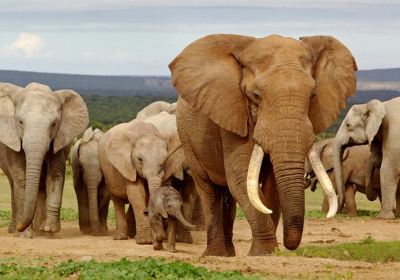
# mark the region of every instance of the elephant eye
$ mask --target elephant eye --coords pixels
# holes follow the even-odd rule
[[[52,129],[53,128],[56,126],[56,122],[53,122],[51,125]]]
[[[19,119],[18,122],[20,126],[23,126],[23,120],[21,119]]]
[[[138,157],[138,161],[141,163],[143,163],[143,158],[142,157]]]

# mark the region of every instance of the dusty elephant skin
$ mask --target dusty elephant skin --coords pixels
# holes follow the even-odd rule
[[[347,48],[332,36],[321,36],[303,37],[299,40],[273,35],[263,38],[232,35],[210,35],[197,40],[184,49],[169,65],[172,74],[173,84],[179,95],[176,114],[179,136],[202,203],[207,234],[207,247],[204,254],[230,256],[236,255],[232,240],[232,226],[235,214],[235,200],[240,204],[252,229],[253,242],[248,255],[264,255],[277,247],[275,230],[282,210],[283,217],[284,246],[289,249],[297,248],[301,240],[304,221],[304,159],[314,140],[314,135],[328,127],[337,117],[339,111],[345,107],[347,97],[354,93],[356,84],[355,72],[357,68],[353,57]],[[265,215],[258,211],[270,212],[264,205],[273,210],[271,215]],[[257,185],[260,177],[262,185],[261,193]],[[261,166],[261,174],[258,178],[258,170]],[[258,159],[252,157],[252,150]],[[249,170],[250,177],[246,185]],[[254,168],[249,168],[250,162]]]
[[[372,100],[365,104],[354,105],[348,112],[339,129],[335,137],[334,154],[334,163],[335,177],[337,184],[338,192],[343,191],[343,184],[342,155],[346,147],[357,145],[369,144],[371,152],[367,163],[366,186],[366,194],[369,200],[376,200],[376,193],[373,188],[373,172],[375,168],[380,166],[380,178],[382,202],[381,203],[381,211],[377,218],[391,219],[395,217],[393,211],[395,198],[399,181],[400,172],[397,164],[400,159],[400,151],[398,141],[400,137],[400,98],[395,98],[385,102],[377,100]]]
[[[344,206],[348,215],[353,216],[357,216],[357,208],[355,196],[357,191],[365,194],[367,186],[366,185],[367,167],[370,154],[370,149],[368,145],[361,145],[345,148],[342,159],[342,168],[344,192]],[[324,167],[328,174],[336,190],[335,174],[333,164],[334,144],[334,138],[328,138],[320,141],[314,144],[311,149],[314,149],[319,156]],[[377,195],[381,201],[380,171],[379,171],[380,163],[374,170],[373,178],[371,182],[373,190]],[[396,200],[398,201],[396,209],[396,214],[400,214],[400,196],[396,194]],[[328,211],[328,205],[325,198],[322,205],[322,211]],[[312,169],[306,161],[306,166],[305,170],[306,174],[312,173]],[[313,182],[316,183],[313,178]]]
[[[34,217],[33,229],[52,233],[60,231],[60,212],[65,174],[65,163],[69,150],[69,145],[75,137],[83,132],[89,123],[87,107],[82,98],[75,92],[71,90],[64,90],[52,91],[49,87],[36,83],[32,83],[23,88],[10,84],[0,83],[0,166],[9,179],[12,191],[12,215],[13,221],[10,227],[9,231],[25,231],[32,223]]]
[[[173,104],[163,101],[155,101],[144,108],[139,112],[137,113],[136,118],[136,119],[140,120],[144,120],[150,117],[158,114],[162,112],[165,112],[171,114],[175,114],[176,108],[177,103],[171,103]]]
[[[105,184],[104,177],[101,170],[98,155],[98,148],[99,142],[104,133],[98,129],[93,130],[90,126],[85,132],[82,138],[75,143],[71,150],[71,161],[73,176],[73,182],[78,204],[79,226],[82,233],[96,235],[107,235],[107,218],[110,198],[110,194]]]
[[[175,244],[176,236],[176,232],[177,220],[185,227],[189,229],[195,229],[195,226],[188,222],[184,216],[182,211],[183,201],[179,192],[171,186],[162,186],[154,191],[149,201],[149,218],[153,241],[153,246],[154,250],[162,250],[163,248],[162,242],[163,242],[165,236],[163,222],[163,218],[168,220],[168,224],[167,228],[168,232],[168,250],[171,252],[176,252]]]

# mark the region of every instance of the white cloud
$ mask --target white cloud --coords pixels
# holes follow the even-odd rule
[[[46,48],[47,45],[45,41],[38,35],[33,33],[20,33],[18,37],[15,41],[11,43],[6,46],[6,50],[12,52],[21,52],[28,58],[40,55]]]

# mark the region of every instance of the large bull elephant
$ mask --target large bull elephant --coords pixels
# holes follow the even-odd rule
[[[350,51],[336,39],[330,36],[303,37],[299,40],[273,35],[263,38],[232,35],[210,35],[195,41],[183,50],[169,65],[172,74],[173,84],[179,95],[176,114],[180,139],[202,203],[207,234],[207,248],[203,254],[233,256],[235,251],[232,241],[232,229],[237,201],[244,211],[251,228],[253,239],[249,255],[263,255],[277,248],[276,229],[281,211],[283,215],[284,246],[289,249],[297,248],[301,240],[304,221],[304,160],[314,140],[314,135],[328,127],[337,117],[340,110],[345,107],[347,97],[354,93],[356,84],[356,63]],[[323,176],[322,164],[314,166],[318,176]],[[332,207],[337,200],[335,196],[331,201]]]
[[[381,193],[382,197],[381,208],[378,218],[389,219],[396,218],[393,212],[394,206],[395,198],[400,176],[400,170],[398,164],[400,160],[400,98],[395,98],[388,101],[382,102],[378,100],[372,100],[365,104],[354,105],[349,111],[343,121],[335,137],[335,141],[334,164],[336,180],[338,188],[338,194],[343,193],[343,177],[341,157],[345,148],[351,146],[358,145],[369,144],[371,150],[366,177],[366,192],[368,199],[372,200],[376,198],[376,194],[373,189],[372,178],[374,168],[380,165],[380,173]]]
[[[69,150],[69,145],[73,139],[84,131],[89,122],[87,108],[82,98],[75,92],[71,90],[63,90],[53,91],[47,86],[36,83],[31,83],[24,88],[5,83],[0,83],[0,166],[4,171],[10,181],[12,192],[13,216],[17,222],[16,229],[21,232],[30,226],[35,215],[34,229],[52,233],[60,231],[60,212],[64,182],[66,160]],[[9,231],[16,230],[13,225]]]

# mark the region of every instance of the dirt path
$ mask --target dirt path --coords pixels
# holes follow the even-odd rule
[[[273,275],[285,275],[289,276],[300,275],[333,275],[338,274],[345,275],[352,272],[352,279],[363,279],[370,278],[372,274],[374,279],[400,279],[400,263],[380,264],[373,264],[361,262],[338,261],[329,259],[293,257],[266,256],[262,257],[246,257],[251,243],[251,238],[249,226],[245,220],[236,220],[234,230],[234,242],[237,256],[232,258],[210,257],[200,257],[206,243],[204,232],[193,232],[195,244],[189,244],[177,243],[178,252],[174,254],[164,251],[153,251],[151,245],[136,245],[135,240],[119,241],[113,241],[111,236],[101,237],[84,236],[79,231],[77,224],[72,222],[63,223],[61,232],[53,238],[39,237],[32,239],[26,239],[11,237],[5,229],[0,229],[0,258],[22,258],[26,260],[36,260],[40,258],[51,264],[69,259],[80,260],[89,260],[93,258],[97,260],[117,260],[123,257],[134,259],[150,256],[163,257],[167,259],[180,259],[195,264],[218,270],[239,270],[243,272],[261,272]],[[369,235],[378,240],[400,240],[400,220],[390,221],[357,218],[355,219],[335,219],[331,220],[319,219],[310,219],[306,220],[302,244],[326,244],[360,240]],[[278,239],[282,249],[282,229],[278,228]]]

